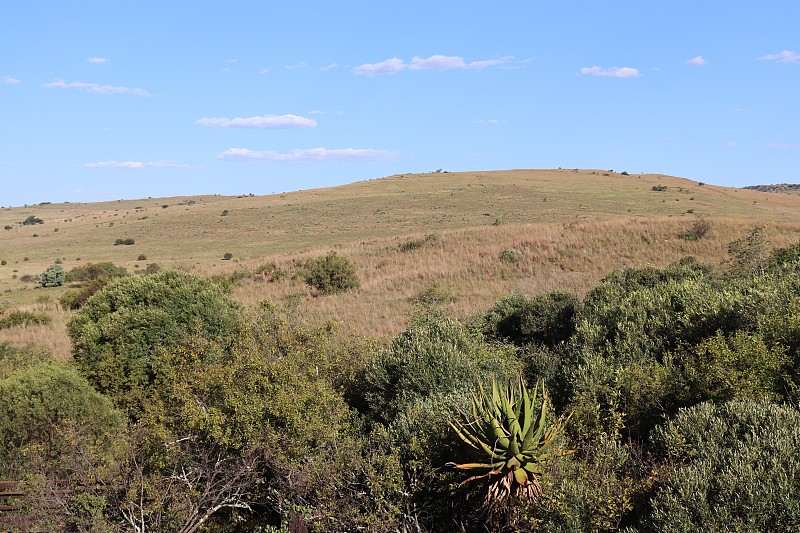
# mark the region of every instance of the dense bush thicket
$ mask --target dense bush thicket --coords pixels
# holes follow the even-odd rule
[[[382,347],[374,340],[338,337],[333,323],[314,324],[268,302],[246,312],[211,280],[175,271],[115,279],[88,298],[69,324],[76,370],[37,351],[0,345],[0,403],[11,407],[0,413],[0,476],[22,479],[38,503],[36,518],[52,530],[87,531],[127,530],[236,532],[253,531],[586,531],[797,530],[800,526],[800,302],[800,244],[766,254],[761,229],[730,245],[731,260],[722,271],[688,258],[662,268],[644,267],[614,271],[583,297],[557,292],[535,295],[513,294],[499,300],[493,308],[465,324],[432,307],[418,307],[407,330]],[[471,480],[446,464],[463,460],[467,451],[451,425],[455,421],[488,420],[471,428],[497,439],[496,449],[470,440],[488,458],[502,448],[503,471],[522,484],[514,469],[531,463],[527,456],[515,460],[509,433],[519,434],[528,410],[502,407],[497,425],[472,408],[478,386],[519,381],[545,384],[552,402],[541,427],[564,428],[553,441],[551,457],[531,468],[536,484],[498,506],[486,502],[491,476]],[[347,261],[333,254],[303,264],[320,293],[355,274]],[[70,490],[51,490],[55,479],[70,479]]]

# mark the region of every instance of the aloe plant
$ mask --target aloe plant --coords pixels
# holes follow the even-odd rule
[[[451,462],[447,465],[473,475],[463,481],[461,485],[476,480],[486,480],[488,484],[486,505],[502,503],[512,496],[530,500],[541,496],[542,490],[537,476],[542,476],[544,465],[547,461],[570,452],[560,450],[554,445],[563,428],[562,421],[548,421],[548,399],[544,384],[540,381],[530,395],[521,379],[501,389],[493,378],[490,394],[480,385],[479,394],[473,394],[471,416],[462,416],[466,421],[459,419],[449,422],[459,437],[467,446],[471,456],[478,462],[460,463]]]

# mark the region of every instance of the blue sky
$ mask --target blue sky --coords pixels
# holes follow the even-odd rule
[[[595,168],[672,174],[719,185],[800,182],[800,3],[795,0],[704,2],[581,1],[407,2],[343,1],[336,2],[32,1],[2,3],[0,21],[0,205],[66,201],[90,201],[189,194],[262,194],[327,186],[400,173],[525,168]]]

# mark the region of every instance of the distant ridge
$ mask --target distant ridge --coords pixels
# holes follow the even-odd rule
[[[785,183],[781,184],[757,185],[742,187],[745,189],[749,189],[758,191],[763,192],[800,192],[800,184],[792,184]]]

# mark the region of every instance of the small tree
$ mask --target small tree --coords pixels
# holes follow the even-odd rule
[[[66,272],[64,268],[61,264],[53,264],[44,272],[40,275],[40,285],[43,287],[55,287],[63,285],[66,276]]]
[[[303,264],[305,283],[325,294],[341,292],[359,287],[359,282],[354,267],[348,259],[337,255],[336,252],[331,252],[324,256],[308,260]]]

